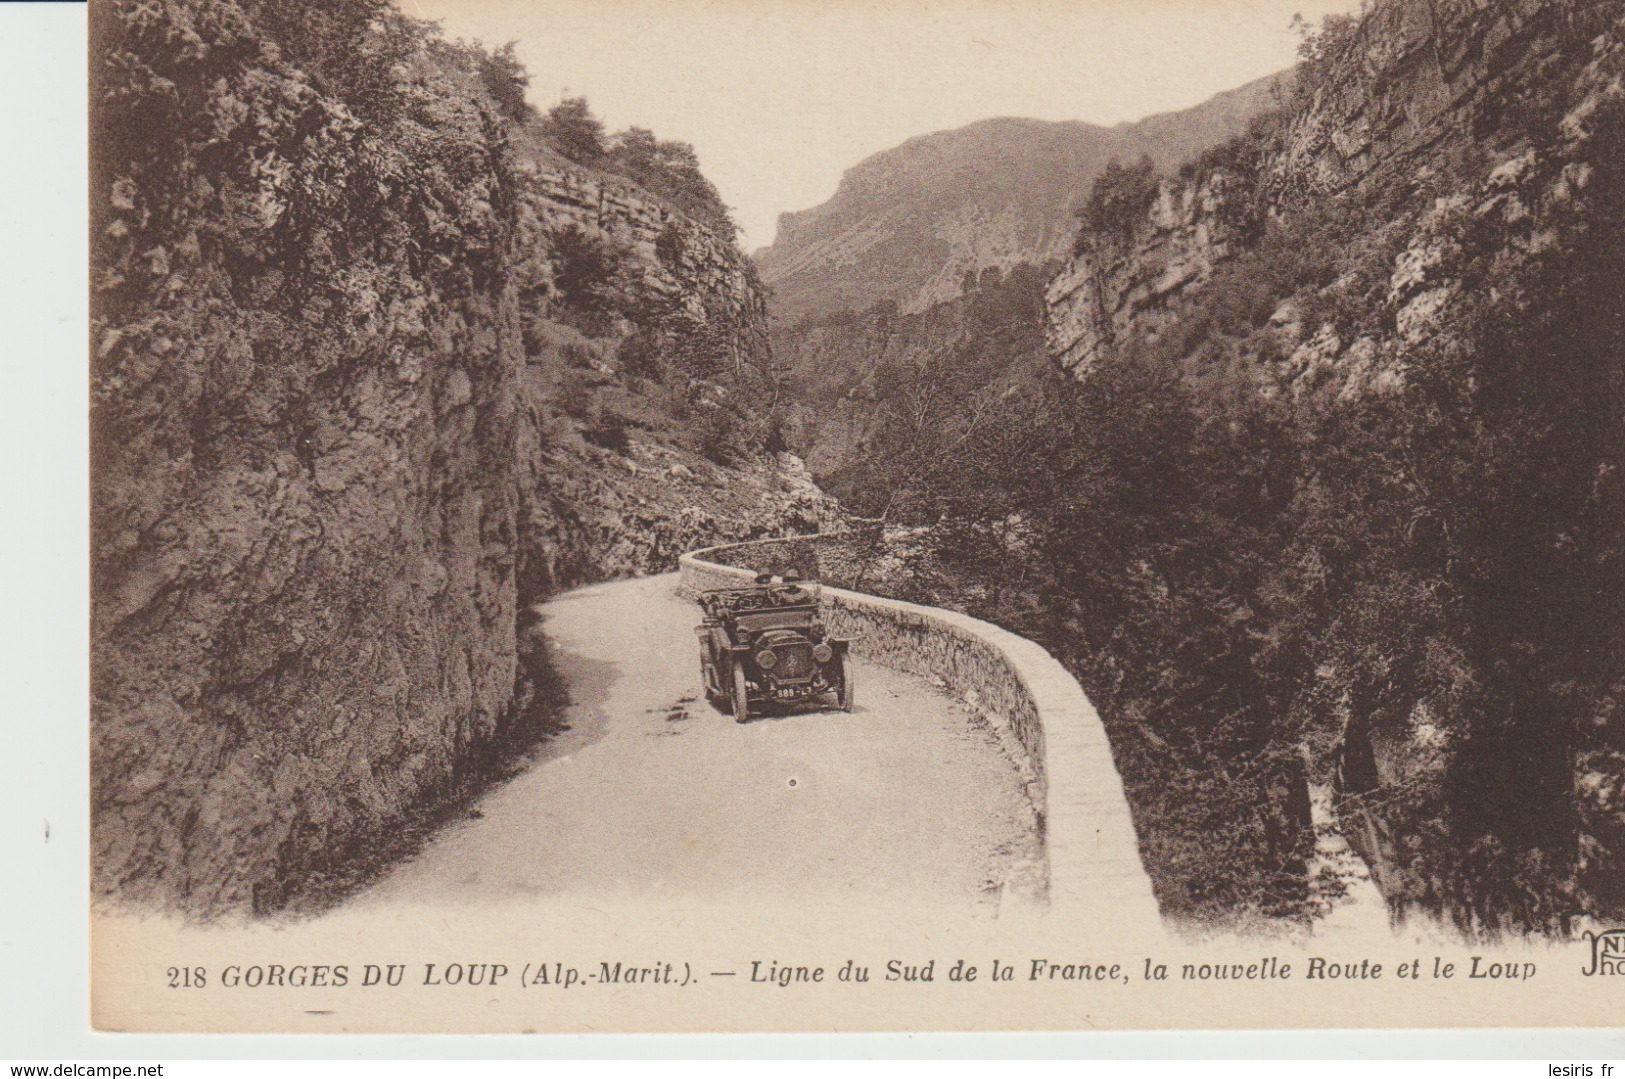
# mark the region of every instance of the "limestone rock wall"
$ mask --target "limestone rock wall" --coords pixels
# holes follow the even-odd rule
[[[694,322],[719,328],[734,363],[764,365],[768,354],[766,296],[752,262],[735,245],[624,178],[588,169],[556,155],[543,153],[521,164],[520,228],[538,238],[557,228],[571,226],[604,238],[633,255],[642,288],[681,309]],[[552,269],[543,255],[530,268],[531,275],[546,281]],[[546,240],[538,240],[534,247],[542,251]]]
[[[629,456],[605,452],[580,456],[540,450],[526,456],[535,496],[527,500],[521,522],[520,588],[525,602],[584,583],[672,571],[683,553],[701,546],[812,533],[839,525],[843,517],[839,505],[815,486],[798,457],[782,453],[773,460],[706,473],[658,447],[641,446]]]
[[[523,734],[527,681],[518,629],[526,605],[570,583],[666,568],[689,546],[816,524],[817,509],[788,464],[763,463],[737,484],[719,474],[703,492],[652,466],[571,456],[548,443],[548,403],[534,394],[522,339],[520,294],[549,263],[545,219],[578,219],[625,238],[650,278],[750,357],[762,341],[763,296],[741,254],[632,186],[570,167],[523,174],[478,83],[429,60],[392,71],[401,84],[361,102],[375,115],[321,89],[231,0],[141,6],[110,1],[93,10],[93,86],[91,423],[93,891],[120,904],[209,916],[281,909],[432,804]]]
[[[259,109],[265,88],[328,114],[331,126],[283,141],[259,185],[240,186],[254,144],[227,127],[224,153],[200,159],[184,133],[146,158],[109,152],[95,186],[98,290],[92,377],[94,886],[99,893],[202,911],[274,909],[286,902],[289,882],[316,873],[445,783],[508,722],[515,685],[517,491],[512,479],[519,352],[511,306],[488,258],[503,237],[500,170],[474,153],[447,204],[469,212],[446,273],[415,273],[403,244],[335,251],[371,226],[333,214],[315,249],[295,229],[311,204],[292,179],[319,159],[357,189],[370,184],[363,133],[338,104],[317,100],[296,76],[251,65],[218,94]],[[304,271],[283,256],[305,248]]]
[[[1047,296],[1049,349],[1057,363],[1081,380],[1136,345],[1160,346],[1155,359],[1202,388],[1258,393],[1289,405],[1274,414],[1310,429],[1340,406],[1396,397],[1428,376],[1458,379],[1466,395],[1477,392],[1465,356],[1496,358],[1485,327],[1531,329],[1532,355],[1553,341],[1552,369],[1505,374],[1497,392],[1519,400],[1526,413],[1478,404],[1487,427],[1546,426],[1567,410],[1580,417],[1611,393],[1616,369],[1591,357],[1585,328],[1607,341],[1608,321],[1565,307],[1564,282],[1580,278],[1606,298],[1607,251],[1617,251],[1621,115],[1625,115],[1625,8],[1604,0],[1379,0],[1335,37],[1275,126],[1165,185],[1129,237],[1084,237],[1078,255],[1051,281]],[[1578,886],[1600,910],[1617,907],[1621,826],[1620,753],[1609,704],[1537,746],[1533,738],[1506,789],[1508,802],[1526,797],[1515,785],[1551,745],[1570,755],[1573,790],[1546,803],[1578,816]],[[1385,820],[1397,820],[1413,791],[1436,790],[1455,759],[1437,753],[1434,704],[1420,693],[1377,732],[1363,732],[1364,706],[1356,706],[1343,743],[1369,764],[1369,788],[1382,791]],[[1539,488],[1575,488],[1571,521],[1610,505],[1610,490],[1589,477],[1616,474],[1617,431],[1602,436],[1565,434],[1566,466],[1553,461]],[[1405,877],[1405,864],[1439,870],[1415,852],[1446,845],[1403,820],[1392,843],[1353,837],[1386,878],[1390,901],[1433,900],[1437,878]],[[1494,561],[1497,589],[1539,578],[1543,560],[1561,558],[1567,534],[1530,546],[1526,562]],[[1616,555],[1601,541],[1593,563],[1564,562],[1567,581],[1603,581]],[[1552,654],[1575,668],[1605,650],[1552,635]],[[1469,510],[1444,492],[1419,497],[1443,518]],[[1228,328],[1213,328],[1214,296],[1232,305]],[[1451,563],[1436,571],[1443,580],[1471,578]],[[1575,404],[1539,397],[1559,385]],[[1448,616],[1465,624],[1478,615],[1463,609]]]
[[[1143,221],[1125,242],[1101,236],[1087,241],[1048,286],[1047,343],[1054,360],[1076,377],[1085,377],[1133,332],[1154,337],[1220,264],[1247,247],[1248,225],[1300,212],[1317,200],[1390,198],[1391,226],[1410,233],[1393,264],[1387,306],[1395,331],[1388,340],[1378,336],[1338,337],[1323,326],[1297,324],[1293,310],[1278,311],[1286,360],[1266,378],[1295,395],[1328,384],[1332,395],[1392,391],[1401,381],[1403,347],[1433,333],[1448,320],[1450,301],[1461,279],[1464,234],[1489,222],[1508,260],[1535,256],[1558,219],[1582,214],[1587,155],[1607,151],[1590,144],[1589,118],[1619,91],[1615,62],[1621,30],[1582,40],[1578,8],[1597,5],[1536,0],[1384,0],[1362,17],[1353,40],[1309,101],[1300,103],[1270,155],[1247,176],[1221,165],[1166,183]],[[1405,194],[1453,187],[1435,200]]]
[[[1217,172],[1192,183],[1163,183],[1142,227],[1127,243],[1102,236],[1074,256],[1047,286],[1046,347],[1057,363],[1075,377],[1084,378],[1132,328],[1152,329],[1168,318],[1171,306],[1182,293],[1205,282],[1215,265],[1236,251],[1237,224],[1232,213],[1235,179]]]
[[[1377,5],[1360,21],[1350,54],[1338,61],[1335,79],[1329,79],[1291,125],[1286,147],[1267,169],[1267,188],[1279,204],[1304,194],[1341,192],[1382,170],[1416,168],[1418,155],[1439,153],[1447,143],[1521,136],[1530,117],[1519,107],[1550,101],[1566,88],[1553,78],[1555,65],[1576,46],[1569,38],[1579,4],[1546,0],[1391,0]]]

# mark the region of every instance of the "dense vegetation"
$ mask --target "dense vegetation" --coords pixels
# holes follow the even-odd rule
[[[1080,223],[1078,239],[1081,243],[1103,237],[1118,242],[1128,239],[1144,219],[1159,191],[1157,170],[1149,156],[1143,156],[1134,165],[1123,166],[1115,158],[1108,162],[1102,173],[1092,184],[1088,198],[1077,213]]]
[[[1366,849],[1395,910],[1429,909],[1470,932],[1565,931],[1581,913],[1616,920],[1625,910],[1625,737],[1618,718],[1625,675],[1625,120],[1617,96],[1588,116],[1583,211],[1553,145],[1569,100],[1525,101],[1508,120],[1536,141],[1521,191],[1557,190],[1537,220],[1488,176],[1512,152],[1463,141],[1436,153],[1426,173],[1379,174],[1342,196],[1305,198],[1272,215],[1266,164],[1283,149],[1293,115],[1325,88],[1360,21],[1338,19],[1309,40],[1290,107],[1188,167],[1185,179],[1225,175],[1242,249],[1151,332],[1133,331],[1081,385],[1055,378],[987,396],[973,356],[953,355],[893,375],[894,410],[873,438],[876,486],[865,507],[907,524],[934,524],[934,541],[903,588],[973,610],[1043,640],[1077,672],[1105,716],[1164,909],[1206,921],[1261,915],[1303,916],[1322,894],[1306,872],[1312,847],[1305,780],[1335,783],[1349,832],[1369,827]],[[1145,164],[1106,171],[1089,200],[1080,251],[1127,245],[1160,180]],[[1444,253],[1458,298],[1426,333],[1400,334],[1389,280],[1408,245]],[[1293,367],[1289,357],[1302,341],[1285,322],[1341,340],[1379,342],[1393,381],[1343,394],[1351,374]],[[1544,71],[1554,89],[1570,85],[1614,13],[1582,2],[1561,13],[1565,68]],[[922,423],[905,405],[920,399],[942,410]]]
[[[539,632],[520,624],[528,607],[563,585],[669,563],[663,544],[701,543],[733,524],[705,517],[611,551],[626,529],[620,505],[651,506],[620,454],[750,456],[760,448],[761,296],[733,242],[602,169],[567,167],[536,140],[516,52],[450,42],[384,0],[110,0],[92,7],[92,475],[94,863],[98,893],[204,911],[286,909],[321,890],[323,876],[492,774],[557,701]],[[560,182],[614,195],[614,214],[585,215],[551,193]],[[654,220],[664,232],[653,255],[623,235]],[[644,511],[667,525],[686,505]]]
[[[721,460],[756,453],[768,438],[763,342],[740,344],[754,332],[745,315],[710,303],[698,314],[670,292],[651,287],[634,254],[615,236],[569,224],[526,234],[516,209],[524,183],[514,165],[542,145],[603,173],[627,177],[688,215],[659,238],[658,257],[675,268],[700,230],[731,246],[737,231],[690,147],[635,127],[609,139],[583,99],[568,99],[541,117],[524,100],[529,78],[511,43],[491,53],[477,43],[451,42],[385,0],[278,3],[212,0],[204,4],[105,5],[95,31],[113,58],[96,72],[107,106],[96,113],[97,164],[112,195],[94,208],[101,225],[96,263],[107,270],[98,298],[98,322],[111,328],[134,322],[153,298],[145,289],[199,244],[223,243],[242,274],[276,268],[276,297],[263,297],[285,316],[290,352],[310,351],[296,337],[366,315],[349,308],[425,292],[446,300],[473,288],[498,303],[504,289],[516,288],[526,351],[533,364],[561,367],[562,395],[575,404],[585,393],[571,367],[611,367],[648,389],[619,419],[589,404],[590,426],[644,424],[651,409],[675,431],[698,407],[705,451]],[[567,352],[557,323],[588,337]],[[134,325],[118,331],[122,348],[139,344]],[[161,255],[161,274],[144,265]],[[740,260],[751,288],[755,269]]]
[[[858,514],[913,521],[913,506],[930,487],[929,475],[938,467],[939,439],[966,438],[999,415],[1004,397],[1045,377],[1049,366],[1043,350],[1043,288],[1052,268],[1018,264],[1003,271],[995,267],[963,274],[961,295],[917,313],[900,313],[895,302],[883,301],[862,312],[843,312],[807,318],[775,332],[775,357],[784,374],[787,397],[797,403],[785,425],[791,446],[815,465],[825,488]]]

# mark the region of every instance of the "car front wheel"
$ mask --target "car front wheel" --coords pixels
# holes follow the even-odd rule
[[[732,701],[734,718],[737,723],[744,723],[748,721],[749,705],[748,689],[745,672],[742,664],[735,662],[732,671]]]
[[[721,695],[717,685],[716,673],[707,649],[702,646],[701,651],[702,682],[705,698],[709,701],[715,703]]]
[[[840,680],[836,695],[837,703],[841,710],[852,713],[854,706],[854,697],[853,674],[850,666],[844,659],[841,666]]]

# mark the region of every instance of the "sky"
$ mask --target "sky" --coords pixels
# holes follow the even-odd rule
[[[1359,0],[396,0],[408,14],[439,21],[449,37],[480,40],[492,48],[513,40],[532,77],[529,99],[543,111],[565,96],[585,96],[611,132],[636,125],[691,144],[741,226],[747,251],[771,243],[779,214],[827,201],[845,169],[908,138],[1000,115],[1113,124],[1194,105],[1214,94],[1287,67],[1293,62],[1298,38],[1289,27],[1296,13],[1316,24],[1326,13],[1357,9]]]

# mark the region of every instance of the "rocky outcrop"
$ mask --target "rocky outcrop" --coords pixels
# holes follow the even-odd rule
[[[1127,162],[1148,154],[1157,164],[1174,166],[1238,133],[1275,98],[1278,80],[1272,76],[1221,94],[1193,108],[1107,128],[1085,123],[998,118],[918,137],[867,159],[845,173],[834,196],[818,207],[781,216],[775,243],[756,254],[764,279],[775,292],[775,318],[787,325],[844,311],[859,312],[888,300],[904,313],[919,312],[961,295],[965,274],[1041,263],[1066,256],[1075,227],[1074,209],[1086,198],[1090,182],[1114,159]]]
[[[1298,395],[1318,387],[1344,399],[1368,392],[1392,392],[1401,378],[1403,345],[1424,339],[1444,325],[1462,276],[1465,233],[1494,226],[1507,259],[1537,257],[1552,233],[1541,215],[1573,218],[1583,212],[1589,118],[1619,90],[1608,59],[1619,48],[1615,35],[1584,41],[1576,6],[1529,0],[1498,5],[1467,0],[1389,0],[1352,24],[1349,38],[1328,45],[1336,72],[1322,79],[1244,173],[1223,162],[1163,183],[1160,195],[1129,238],[1088,237],[1047,289],[1047,341],[1053,359],[1076,377],[1085,377],[1132,333],[1152,342],[1219,265],[1250,246],[1267,220],[1287,218],[1326,199],[1384,199],[1395,215],[1385,224],[1390,234],[1410,233],[1390,265],[1386,315],[1396,330],[1391,337],[1339,333],[1327,324],[1303,326],[1288,307],[1275,312],[1285,358],[1268,376],[1280,388]],[[1564,76],[1577,57],[1585,70]]]
[[[240,11],[218,4],[150,12],[102,8],[98,158],[93,190],[95,309],[92,379],[93,494],[92,731],[94,888],[100,894],[206,910],[280,907],[287,888],[442,785],[476,745],[490,742],[510,718],[516,678],[514,564],[518,498],[510,472],[516,429],[517,332],[495,255],[511,228],[502,209],[505,174],[475,103],[454,98],[414,153],[273,56]],[[380,230],[367,202],[390,199],[398,176],[407,179],[398,230]],[[416,266],[411,217],[438,232],[439,258]]]
[[[716,327],[732,364],[764,365],[767,357],[766,296],[751,261],[732,243],[622,177],[591,170],[545,150],[535,153],[517,167],[522,180],[521,229],[533,239],[534,250],[546,252],[545,236],[556,228],[572,226],[605,239],[632,257],[639,291],[675,306],[693,323]],[[529,268],[534,281],[547,281],[554,272],[544,255]]]
[[[1046,290],[1046,346],[1053,360],[1078,379],[1086,376],[1131,330],[1152,334],[1171,317],[1171,309],[1181,293],[1205,283],[1214,266],[1236,251],[1239,226],[1232,213],[1234,178],[1219,171],[1191,183],[1163,183],[1143,225],[1126,244],[1111,237],[1093,236],[1051,281]]]
[[[536,687],[519,639],[525,608],[559,586],[673,566],[680,551],[705,542],[815,527],[822,506],[793,461],[757,463],[736,483],[721,468],[554,445],[551,408],[523,338],[539,308],[525,299],[553,270],[548,228],[567,219],[623,238],[645,278],[748,362],[762,352],[763,298],[746,260],[727,243],[628,184],[569,166],[518,162],[467,58],[450,45],[345,94],[344,41],[302,45],[332,68],[317,81],[231,0],[189,4],[97,5],[94,30],[92,445],[93,889],[103,898],[200,914],[280,910],[529,735]],[[384,16],[375,33],[422,40]]]
[[[1290,125],[1285,147],[1266,170],[1266,187],[1272,201],[1282,206],[1310,194],[1335,194],[1383,172],[1412,172],[1470,142],[1501,148],[1538,132],[1539,103],[1551,104],[1568,89],[1552,77],[1592,42],[1575,39],[1582,25],[1581,3],[1553,3],[1548,0],[1393,0],[1372,7],[1328,61],[1336,64],[1336,77],[1324,80]]]
[[[737,542],[818,532],[838,525],[844,519],[839,506],[814,485],[801,461],[789,453],[758,463],[724,468],[656,443],[636,443],[624,454],[590,448],[583,451],[540,450],[526,460],[537,497],[528,501],[521,525],[521,590],[528,602],[584,583],[671,571],[682,553],[714,542]]]
[[[1384,0],[1325,28],[1299,76],[1297,99],[1270,123],[1163,182],[1154,204],[1121,235],[1088,235],[1047,289],[1047,340],[1053,360],[1084,381],[1122,362],[1181,383],[1184,403],[1208,417],[1224,416],[1236,400],[1290,432],[1308,452],[1292,461],[1294,498],[1279,519],[1305,574],[1263,599],[1328,627],[1304,646],[1303,722],[1338,726],[1339,808],[1396,913],[1418,906],[1448,915],[1469,932],[1564,931],[1577,910],[1606,918],[1619,909],[1624,818],[1618,714],[1619,607],[1598,598],[1619,591],[1618,319],[1621,171],[1625,126],[1625,14],[1604,0]],[[1349,617],[1362,601],[1381,617],[1428,608],[1434,633]],[[1308,605],[1291,593],[1333,582]]]

